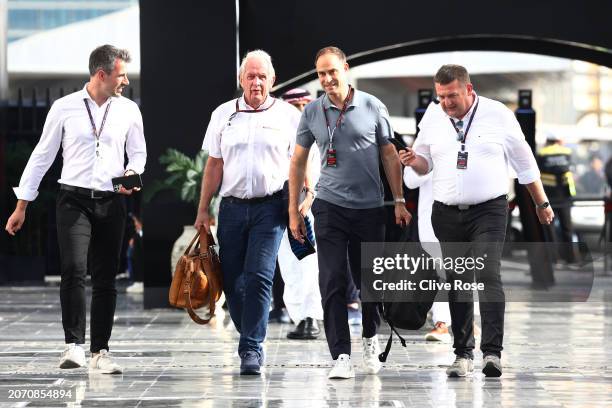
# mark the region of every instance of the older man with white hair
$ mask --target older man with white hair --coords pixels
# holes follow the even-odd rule
[[[217,230],[224,281],[224,290],[233,322],[240,335],[238,350],[241,360],[240,373],[244,375],[258,375],[264,360],[262,345],[265,338],[271,297],[271,290],[277,254],[286,223],[286,215],[283,209],[282,188],[288,177],[290,160],[295,144],[296,130],[301,113],[288,103],[270,96],[269,91],[276,79],[270,56],[265,51],[257,50],[246,54],[240,66],[239,79],[244,94],[240,97],[226,102],[213,111],[202,147],[210,153],[204,172],[200,202],[195,227],[209,229],[208,210],[212,196],[220,188],[221,199]]]

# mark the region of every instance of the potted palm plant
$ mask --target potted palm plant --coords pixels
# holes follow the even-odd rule
[[[199,151],[196,156],[192,158],[181,152],[175,149],[169,148],[159,159],[160,163],[166,166],[165,169],[168,175],[164,180],[157,180],[149,187],[143,191],[144,195],[143,198],[145,202],[149,201],[159,192],[165,190],[170,190],[175,191],[182,201],[193,205],[197,208],[199,202],[203,170],[206,164],[208,157],[207,152],[203,150]],[[185,225],[183,231],[174,244],[171,255],[171,270],[173,271],[176,264],[196,232],[192,225]],[[212,220],[216,220],[218,209],[218,196],[216,195],[213,199],[210,206],[210,214]],[[210,225],[214,235],[214,225]]]

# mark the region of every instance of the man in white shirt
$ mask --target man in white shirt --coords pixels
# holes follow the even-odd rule
[[[520,183],[526,186],[537,208],[536,212],[541,223],[550,224],[554,216],[543,189],[538,168],[533,154],[513,113],[501,103],[475,94],[466,68],[458,65],[443,65],[435,75],[434,82],[439,104],[431,103],[419,125],[420,133],[413,148],[400,152],[401,163],[411,167],[419,174],[433,173],[433,206],[431,218],[435,234],[441,242],[468,242],[479,243],[473,248],[486,251],[483,271],[475,271],[476,281],[483,284],[485,290],[479,291],[482,327],[481,348],[483,355],[483,372],[486,376],[499,377],[503,373],[500,360],[503,340],[505,301],[500,272],[501,247],[504,242],[508,209],[506,196],[508,192],[509,164],[515,171]],[[450,290],[449,295],[456,360],[447,371],[448,376],[465,376],[473,371],[473,304],[470,291]],[[473,274],[448,271],[449,281],[473,282]]]
[[[60,296],[66,348],[60,360],[60,368],[76,368],[85,365],[86,361],[82,345],[85,341],[86,307],[85,282],[89,264],[92,284],[90,331],[91,370],[109,374],[119,374],[123,369],[112,361],[108,353],[116,302],[115,277],[118,271],[126,214],[125,201],[120,194],[129,195],[133,191],[122,188],[115,194],[111,179],[123,175],[143,173],[146,160],[146,148],[140,111],[135,103],[120,95],[128,84],[126,65],[131,59],[128,51],[105,45],[94,49],[89,58],[90,80],[83,89],[55,101],[47,116],[41,137],[28,162],[19,184],[14,190],[18,200],[15,210],[7,222],[6,231],[13,236],[23,226],[27,204],[36,198],[41,180],[53,162],[61,144],[63,162],[57,206],[57,227],[61,266]],[[124,159],[126,152],[130,162],[124,168]]]
[[[233,322],[240,335],[238,350],[241,360],[240,373],[244,375],[258,375],[264,360],[262,345],[266,335],[272,283],[279,246],[286,224],[286,203],[282,197],[282,187],[288,176],[290,159],[294,149],[296,130],[301,114],[291,105],[268,95],[276,77],[270,56],[262,50],[248,52],[242,61],[239,72],[240,84],[244,92],[242,97],[228,101],[213,111],[205,136],[203,148],[210,152],[204,172],[200,202],[195,227],[209,229],[208,209],[212,197],[218,189],[221,196],[217,231],[224,282],[224,290]]]

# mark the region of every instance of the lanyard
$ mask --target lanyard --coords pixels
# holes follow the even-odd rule
[[[328,111],[323,105],[323,98],[321,101],[322,108],[323,110],[323,114],[325,119],[329,137],[330,149],[333,145],[333,138],[334,134],[342,119],[344,114],[347,110],[349,102],[352,98],[354,92],[354,88],[349,85],[349,90],[348,94],[343,103],[343,105],[334,127],[333,130],[330,127],[326,112]]]
[[[236,117],[238,113],[258,113],[266,111],[272,107],[275,103],[277,99],[273,99],[272,103],[267,108],[250,110],[243,110],[239,109],[239,99],[236,99],[236,101],[235,105],[236,109],[234,113],[231,114],[228,120],[227,126],[231,126],[231,121]]]
[[[479,101],[476,101],[476,105],[475,105],[471,115],[470,116],[465,132],[464,132],[461,140],[461,150],[464,151],[465,149],[465,142],[473,120],[478,107],[478,105]],[[457,127],[455,123],[452,119],[453,118],[449,118],[450,121],[458,135],[462,134],[461,133],[461,132]]]
[[[108,104],[105,111],[102,121],[101,126],[99,131],[96,130],[96,126],[88,103],[86,97],[83,100],[87,110],[92,128],[96,141],[96,156],[99,156],[99,142],[100,136],[103,130],[112,100],[109,100]]]

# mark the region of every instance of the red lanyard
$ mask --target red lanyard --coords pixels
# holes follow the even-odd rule
[[[100,134],[102,133],[109,110],[112,100],[109,100],[108,104],[105,111],[102,121],[101,126],[99,131],[96,130],[95,122],[92,115],[89,105],[86,98],[83,99],[87,110],[92,128],[96,141],[96,155],[99,156],[99,144]]]
[[[349,90],[348,94],[343,103],[342,108],[336,122],[333,131],[330,127],[326,112],[328,111],[323,105],[323,98],[321,103],[326,124],[328,130],[329,140],[330,147],[333,146],[333,136],[343,117],[348,108],[349,103],[354,93],[354,89],[349,84]]]
[[[273,99],[272,103],[267,108],[259,109],[247,110],[243,110],[239,109],[239,99],[236,99],[236,108],[235,112],[230,115],[227,125],[231,127],[231,121],[236,117],[238,113],[258,113],[266,111],[272,107],[275,103],[277,99]]]

